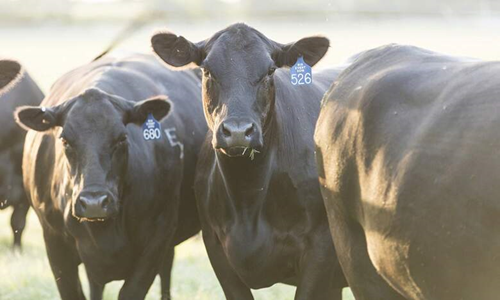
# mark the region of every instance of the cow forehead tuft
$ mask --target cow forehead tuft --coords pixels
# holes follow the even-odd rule
[[[93,87],[84,91],[84,92],[81,96],[81,98],[88,100],[96,100],[100,99],[107,98],[108,94],[99,89],[95,87]]]
[[[218,44],[223,44],[230,47],[234,50],[241,49],[252,49],[251,45],[265,45],[266,47],[270,47],[275,43],[270,40],[263,34],[257,30],[243,23],[237,23],[232,25],[231,25],[215,34],[208,42],[207,49],[211,49],[213,45]],[[258,49],[260,47],[254,47]]]
[[[256,30],[244,23],[235,23],[235,24],[228,26],[226,29],[227,32],[231,32],[237,34],[241,34],[253,32]]]
[[[86,100],[82,101],[77,101],[66,117],[65,125],[73,128],[81,134],[85,132],[88,133],[101,135],[105,132],[111,133],[114,129],[123,125],[122,116],[119,111],[117,111],[110,101],[94,100]]]
[[[70,117],[68,118],[75,122],[79,122],[83,119],[88,119],[103,118],[103,115],[108,121],[120,116],[120,115],[112,101],[113,96],[97,88],[90,88],[85,91],[74,99],[74,103],[69,113]]]
[[[247,26],[243,28],[241,27],[233,28],[222,35],[225,37],[224,41],[232,43],[232,46],[240,48],[248,47],[249,45],[254,44],[261,42],[263,42],[268,39],[256,30]]]

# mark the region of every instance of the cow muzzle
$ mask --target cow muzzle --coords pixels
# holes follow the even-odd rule
[[[220,123],[215,136],[214,147],[226,155],[232,157],[238,157],[250,155],[256,151],[257,153],[263,146],[261,130],[257,124],[249,120],[228,119]]]
[[[80,193],[76,200],[74,207],[73,214],[74,216],[82,221],[103,221],[112,216],[117,212],[115,201],[113,196],[108,192],[95,191],[89,192],[83,192]]]

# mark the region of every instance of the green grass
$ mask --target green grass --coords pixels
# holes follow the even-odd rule
[[[12,235],[9,222],[11,209],[0,211],[0,300],[48,300],[59,299],[55,283],[47,260],[40,226],[35,214],[30,210],[27,228],[23,237],[24,250],[22,254],[14,254],[11,250]],[[173,270],[172,289],[172,294],[175,300],[209,300],[224,299],[222,291],[208,260],[205,249],[200,237],[195,237],[185,242],[176,248],[176,257]],[[278,284],[270,288],[252,291],[256,300],[270,300],[293,299],[295,287]],[[116,299],[122,282],[118,281],[106,285],[104,300]],[[159,299],[160,288],[158,277],[148,295],[147,299]],[[87,294],[87,285],[85,271],[80,267],[80,276]],[[354,300],[350,292],[347,288],[344,292],[345,300]]]

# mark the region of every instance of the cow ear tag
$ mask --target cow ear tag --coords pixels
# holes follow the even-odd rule
[[[296,86],[299,85],[308,85],[312,83],[312,69],[304,60],[302,56],[300,56],[295,64],[291,67],[290,71],[291,81],[292,85]]]
[[[147,118],[145,122],[144,122],[142,126],[143,138],[146,140],[157,140],[161,138],[161,126],[160,124],[154,117],[151,113],[149,113]]]

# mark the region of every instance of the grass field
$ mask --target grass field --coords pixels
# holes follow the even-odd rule
[[[11,232],[9,222],[11,209],[0,211],[0,300],[49,300],[58,299],[58,294],[46,255],[42,236],[42,232],[35,214],[30,211],[27,229],[23,238],[24,250],[22,254],[16,254],[11,251]],[[224,299],[222,291],[212,270],[200,237],[195,237],[176,247],[176,257],[173,271],[172,294],[175,300],[211,300]],[[253,292],[256,300],[276,300],[293,299],[295,287],[278,284],[270,288]],[[106,285],[104,300],[116,299],[122,283],[117,281]],[[159,299],[160,289],[158,277],[148,295],[147,299]],[[80,268],[81,277],[84,284],[84,288],[87,293],[86,278],[83,268]],[[354,300],[347,288],[344,293],[346,300]]]

